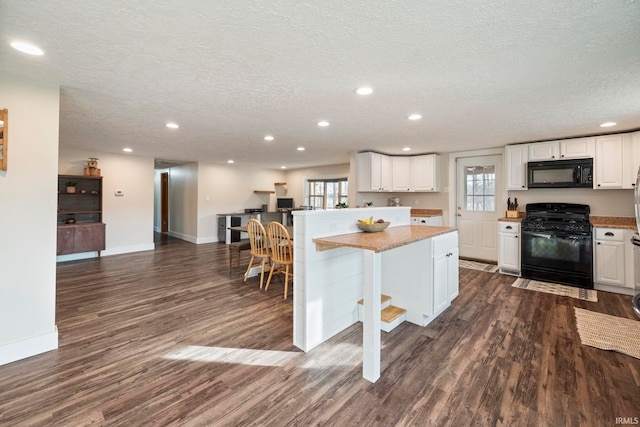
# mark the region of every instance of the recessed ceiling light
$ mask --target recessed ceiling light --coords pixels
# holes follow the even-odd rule
[[[179,127],[179,125],[173,122],[170,122],[166,124],[166,127],[173,129],[178,129]]]
[[[305,147],[297,147],[297,150],[300,151],[305,151]]]
[[[22,42],[16,42],[11,42],[11,46],[15,49],[22,52],[30,55],[34,55],[39,56],[44,54],[44,53],[41,49],[34,45],[28,43]]]
[[[370,87],[361,87],[356,90],[356,92],[357,94],[362,95],[369,95],[373,93],[373,89]]]
[[[133,151],[132,149],[127,147],[128,148],[123,148],[123,150],[121,151],[129,153]]]
[[[411,114],[408,118],[409,120],[413,120],[413,121],[421,119],[423,117],[419,114]]]
[[[614,126],[618,123],[612,122],[605,122],[600,125],[600,127],[609,127]]]
[[[320,121],[316,124],[320,127],[326,127],[330,125],[328,121],[326,121],[322,120],[324,121]]]
[[[273,141],[274,139],[274,137],[270,135],[268,135],[264,137],[264,140],[269,141]]]
[[[282,169],[286,169],[288,167],[284,166],[279,167]]]
[[[233,164],[234,162],[234,160],[230,160],[232,159],[228,160],[227,161],[228,164]]]
[[[406,152],[411,150],[411,148],[409,147],[405,147],[401,149],[403,150],[401,151],[405,151]]]

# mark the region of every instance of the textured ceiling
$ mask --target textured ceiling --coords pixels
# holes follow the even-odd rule
[[[603,133],[600,123],[613,120],[619,124],[608,132],[640,128],[640,2],[631,0],[447,1],[408,0],[272,1],[137,0],[103,1],[0,0],[0,65],[5,72],[61,85],[60,146],[118,153],[127,145],[137,154],[166,160],[250,163],[270,168],[292,168],[348,162],[348,151],[372,149],[397,155],[405,145],[414,153],[458,151],[501,146],[512,143]],[[38,44],[46,55],[32,58],[10,48],[10,41],[23,40]],[[370,85],[376,91],[366,98],[353,93],[359,85]],[[423,119],[414,123],[406,118],[412,112],[422,113]],[[179,122],[180,128],[172,131],[164,126],[167,121]],[[315,125],[321,118],[332,123],[325,129]],[[275,136],[274,142],[264,142],[266,133]]]

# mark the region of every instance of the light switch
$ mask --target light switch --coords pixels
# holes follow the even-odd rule
[[[115,196],[118,197],[123,197],[124,195],[124,191],[122,190],[116,190],[115,192]]]

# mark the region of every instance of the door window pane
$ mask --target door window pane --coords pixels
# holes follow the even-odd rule
[[[482,165],[480,166],[470,166],[465,168],[465,206],[467,211],[495,211],[495,165]]]

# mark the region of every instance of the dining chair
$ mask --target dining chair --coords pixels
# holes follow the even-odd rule
[[[274,274],[284,274],[284,299],[287,299],[288,293],[288,286],[289,278],[293,279],[293,251],[291,238],[285,226],[277,222],[270,222],[267,226],[267,235],[268,233],[271,249],[271,258],[272,264],[265,288],[267,291]]]
[[[247,232],[249,236],[250,250],[251,258],[243,279],[245,283],[252,268],[259,267],[261,268],[260,279],[260,289],[262,289],[265,267],[265,265],[268,261],[271,266],[270,256],[271,256],[267,234],[263,225],[257,219],[250,219],[247,223]],[[253,262],[257,259],[256,263]]]

